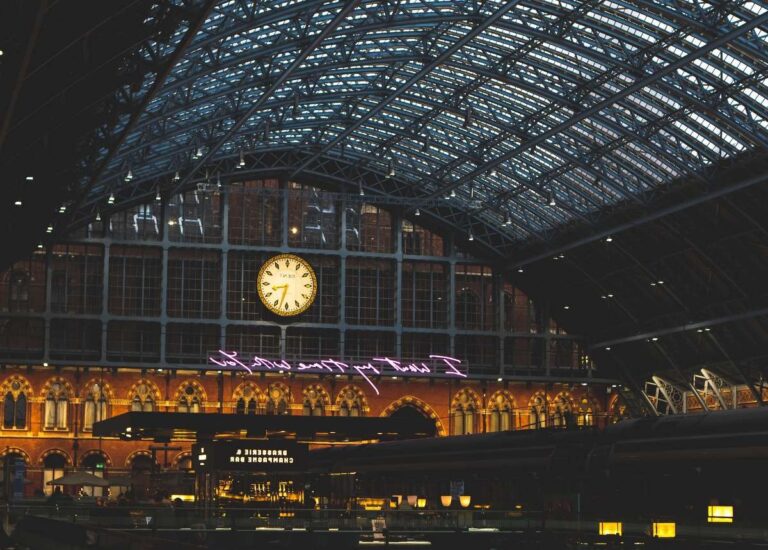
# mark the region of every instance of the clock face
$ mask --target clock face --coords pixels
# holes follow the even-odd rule
[[[297,256],[290,254],[283,254],[269,258],[261,268],[257,280],[259,297],[264,305],[275,314],[282,316],[293,316],[304,312],[310,307],[316,297],[317,287],[317,282],[315,274],[309,263]]]

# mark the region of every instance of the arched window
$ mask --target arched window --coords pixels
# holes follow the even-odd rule
[[[156,406],[153,389],[148,383],[142,381],[135,386],[131,400],[131,412],[151,412],[155,410]]]
[[[67,457],[62,453],[57,451],[52,453],[50,450],[43,460],[43,490],[45,495],[51,495],[55,489],[55,486],[48,485],[48,482],[61,477],[64,475],[67,462]]]
[[[203,402],[203,397],[200,388],[194,384],[190,383],[185,383],[180,389],[178,394],[177,409],[178,412],[191,413],[197,413],[202,410]]]
[[[278,383],[270,385],[266,406],[266,413],[270,415],[285,415],[289,413],[289,409],[288,406],[290,397],[288,388],[282,384]]]
[[[105,455],[99,451],[88,453],[82,460],[81,465],[86,472],[100,478],[103,478],[106,471],[108,461]],[[83,491],[87,496],[100,497],[105,495],[105,488],[92,486],[83,486]]]
[[[259,399],[260,391],[256,386],[249,382],[247,382],[240,385],[234,392],[235,404],[235,410],[236,414],[258,414],[259,410]]]
[[[62,430],[67,429],[68,397],[68,393],[66,387],[60,382],[53,382],[45,396],[44,419],[44,429],[58,429]]]
[[[340,391],[337,399],[339,416],[364,416],[364,397],[361,391],[357,387],[349,386]]]
[[[313,385],[304,390],[303,413],[304,416],[323,416],[328,402],[328,394],[323,388],[317,385]]]
[[[553,426],[562,428],[570,426],[573,422],[573,415],[571,402],[569,396],[562,394],[557,395],[554,402],[553,419]]]
[[[94,382],[87,387],[87,393],[83,401],[83,431],[91,431],[94,423],[106,419],[107,417],[108,400],[104,385],[98,382]]]
[[[544,396],[536,395],[530,400],[530,416],[529,427],[536,428],[545,428],[547,425],[547,414]]]
[[[585,397],[580,400],[577,421],[579,427],[590,427],[595,425],[595,413],[597,409],[596,403]]]
[[[4,395],[3,400],[3,429],[26,429],[28,394],[31,390],[28,383],[23,379],[17,377],[13,377],[2,386]]]
[[[501,392],[497,392],[490,400],[488,408],[489,412],[489,432],[508,431],[514,428],[514,408],[508,396]]]
[[[476,433],[476,414],[479,408],[477,400],[469,390],[462,390],[456,396],[453,401],[452,412],[453,435],[463,435]]]

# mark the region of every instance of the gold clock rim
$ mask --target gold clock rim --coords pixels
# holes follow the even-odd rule
[[[305,312],[314,302],[317,292],[317,280],[315,272],[310,263],[298,255],[287,253],[272,256],[265,261],[259,271],[256,281],[259,298],[263,305],[271,312],[276,315],[283,317],[293,317]],[[290,312],[286,312],[282,311],[268,303],[263,293],[261,284],[264,273],[270,264],[286,258],[294,260],[306,266],[312,280],[312,293],[307,303],[297,310]]]

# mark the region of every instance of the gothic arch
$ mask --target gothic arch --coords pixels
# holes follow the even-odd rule
[[[517,428],[517,412],[516,401],[513,395],[509,392],[505,390],[498,390],[492,394],[488,400],[486,413],[488,418],[487,431],[491,432],[511,430]]]
[[[114,391],[110,384],[104,381],[103,379],[94,377],[89,380],[81,386],[78,396],[82,398],[85,398],[89,392],[99,391],[95,390],[94,386],[99,386],[100,390],[110,403],[114,398]]]
[[[16,374],[14,374],[5,379],[5,380],[0,387],[0,392],[4,395],[9,392],[15,395],[22,392],[29,398],[33,397],[33,389],[30,383],[26,377]]]
[[[264,409],[266,401],[266,396],[259,386],[255,383],[251,381],[244,381],[235,388],[232,395],[232,401],[231,405],[236,413],[242,413],[255,414],[262,413]]]
[[[306,416],[322,416],[326,414],[330,403],[330,397],[327,391],[319,384],[311,384],[302,390],[302,400],[303,414]]]
[[[566,391],[560,391],[550,403],[551,415],[554,427],[566,427],[572,420],[568,419],[575,419],[573,416],[576,410],[576,405],[570,392]]]
[[[548,426],[549,399],[543,391],[536,391],[530,398],[528,404],[528,428],[543,428]]]
[[[479,422],[481,406],[482,401],[476,392],[470,388],[463,388],[456,393],[453,398],[450,410],[451,417],[451,435],[464,435],[473,434],[479,432]]]
[[[149,379],[141,378],[132,385],[128,393],[128,400],[130,401],[137,395],[141,394],[141,398],[145,395],[150,395],[156,404],[161,400],[161,393],[157,385]],[[142,392],[142,385],[145,388]]]
[[[365,394],[358,386],[350,384],[342,388],[337,394],[335,404],[337,408],[339,416],[346,416],[351,414],[342,414],[342,408],[348,413],[350,413],[356,404],[359,408],[359,415],[363,416],[370,411],[370,409]]]
[[[473,388],[465,387],[456,392],[452,400],[451,405],[452,409],[458,405],[463,405],[472,404],[476,410],[479,410],[481,406],[482,400],[478,393]]]
[[[292,400],[290,388],[282,382],[274,382],[269,385],[266,397],[266,410],[267,414],[276,414],[280,415],[285,414],[291,414],[290,412]]]
[[[62,449],[58,448],[52,448],[43,452],[40,456],[38,460],[38,464],[43,467],[45,459],[49,456],[56,454],[63,456],[67,465],[70,466],[72,465],[72,460],[70,456],[67,452]]]
[[[397,410],[405,406],[409,406],[417,408],[427,417],[435,423],[438,435],[442,436],[446,436],[447,432],[442,422],[437,414],[430,405],[417,397],[412,395],[406,395],[392,402],[380,413],[379,417],[386,417],[390,416]]]
[[[207,395],[203,386],[196,380],[192,379],[180,381],[175,393],[176,402],[185,395],[187,395],[185,391],[187,387],[194,387],[195,393],[199,396],[203,403],[207,401]]]
[[[64,378],[60,376],[55,376],[46,380],[41,389],[40,395],[44,399],[52,389],[54,389],[55,384],[59,384],[61,388],[66,392],[68,398],[71,399],[76,396],[73,386]]]
[[[577,416],[577,426],[594,426],[596,416],[600,411],[599,403],[594,397],[582,396],[578,403],[578,407],[576,412]]]

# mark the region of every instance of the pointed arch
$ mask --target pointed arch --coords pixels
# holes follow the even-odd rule
[[[509,392],[505,390],[498,390],[492,394],[488,400],[487,412],[488,418],[488,431],[490,432],[514,430],[517,426],[517,419],[516,402],[514,396]]]
[[[463,388],[454,395],[451,406],[451,435],[466,435],[473,434],[478,432],[478,423],[481,400],[478,394],[472,388]]]
[[[196,380],[185,380],[179,384],[175,393],[175,401],[177,405],[177,412],[195,413],[203,411],[207,400],[205,391],[202,385]]]
[[[302,410],[304,416],[324,416],[330,404],[330,397],[327,391],[319,384],[311,384],[302,390]]]
[[[545,428],[548,424],[549,400],[547,395],[542,391],[536,391],[530,398],[528,404],[528,428]]]
[[[442,422],[437,414],[430,405],[417,397],[412,395],[406,395],[392,402],[380,413],[379,417],[386,417],[390,416],[400,408],[408,406],[418,409],[423,415],[433,421],[439,436],[446,436],[447,432]]]
[[[161,399],[161,394],[157,385],[149,379],[141,378],[132,385],[128,393],[128,398],[130,411],[135,412],[151,412],[156,410]]]
[[[274,415],[289,415],[292,401],[290,388],[282,382],[274,382],[269,385],[266,398],[266,413]]]
[[[29,408],[30,400],[33,396],[33,390],[31,385],[25,377],[16,374],[7,378],[0,387],[0,397],[3,401],[2,414],[2,429],[26,429],[29,416]]]
[[[69,405],[75,394],[73,387],[67,380],[59,376],[55,376],[47,380],[42,387],[42,396],[44,401],[43,410],[43,429],[48,430],[68,430],[68,419]]]
[[[261,414],[265,411],[266,395],[257,384],[251,381],[244,381],[237,386],[233,392],[232,399],[232,406],[237,414]]]
[[[107,418],[109,406],[113,398],[113,390],[109,384],[98,378],[92,378],[80,387],[80,392],[82,407],[82,430],[87,431],[92,430],[93,424]]]
[[[350,384],[342,388],[338,393],[336,397],[336,406],[338,416],[365,416],[370,410],[365,394],[358,386]]]
[[[575,419],[574,414],[576,407],[573,397],[569,391],[560,391],[550,403],[552,423],[554,427],[567,427],[572,425]]]
[[[578,426],[583,427],[589,427],[595,425],[596,416],[600,411],[599,403],[594,397],[588,396],[582,396],[578,403],[577,417],[576,420]]]

